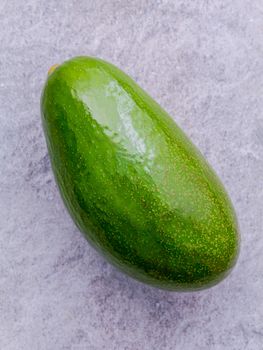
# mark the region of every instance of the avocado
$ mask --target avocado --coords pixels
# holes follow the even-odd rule
[[[100,59],[89,57],[75,57],[51,69],[42,93],[41,102],[42,121],[54,174],[63,199],[74,221],[94,248],[103,254],[110,262],[134,278],[156,287],[176,291],[193,291],[213,286],[224,278],[229,273],[236,262],[239,250],[239,237],[237,221],[232,205],[220,181],[198,150],[172,119],[152,98],[121,70],[111,64]]]

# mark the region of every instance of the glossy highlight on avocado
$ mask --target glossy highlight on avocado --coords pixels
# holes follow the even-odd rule
[[[216,284],[228,274],[236,262],[239,249],[239,237],[236,217],[230,201],[220,181],[197,149],[165,111],[129,77],[116,67],[100,59],[88,57],[77,57],[67,61],[51,70],[42,93],[41,104],[43,126],[55,177],[64,201],[73,219],[90,243],[112,263],[131,276],[141,281],[160,288],[179,291],[190,291],[202,289]]]

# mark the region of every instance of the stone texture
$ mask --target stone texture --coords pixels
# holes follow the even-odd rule
[[[263,9],[262,0],[198,0],[118,0],[27,0],[0,0],[0,141],[0,350],[80,350],[175,350],[259,350],[263,349],[263,234]],[[229,278],[216,287],[202,292],[179,294],[154,289],[128,278],[111,266],[90,247],[73,224],[62,203],[53,178],[41,125],[39,102],[42,87],[49,67],[70,57],[80,54],[98,56],[114,63],[127,72],[166,109],[199,147],[222,179],[232,199],[238,215],[242,239],[242,248],[238,265]]]

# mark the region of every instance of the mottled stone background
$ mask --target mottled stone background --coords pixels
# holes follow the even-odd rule
[[[108,350],[259,350],[263,348],[263,81],[263,0],[92,0],[0,0],[0,336],[0,350],[58,350],[67,349]],[[72,56],[81,54],[98,56],[114,63],[126,71],[156,99],[175,119],[198,146],[219,174],[231,196],[238,215],[242,237],[242,248],[238,265],[229,278],[212,289],[201,292],[185,294],[171,293],[148,287],[125,276],[110,265],[89,246],[73,224],[63,205],[54,182],[41,125],[39,106],[40,93],[49,67]]]

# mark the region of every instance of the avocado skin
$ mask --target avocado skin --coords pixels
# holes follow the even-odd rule
[[[112,263],[134,278],[153,286],[169,290],[182,291],[193,291],[213,286],[224,278],[230,272],[236,261],[239,250],[239,236],[236,218],[232,205],[220,181],[197,149],[166,112],[129,77],[115,66],[97,58],[85,57],[76,57],[63,63],[50,74],[44,87],[41,99],[42,120],[52,166],[62,197],[73,219],[90,243]]]

